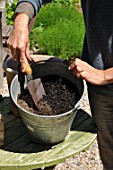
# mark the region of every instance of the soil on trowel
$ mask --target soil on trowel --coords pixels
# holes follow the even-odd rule
[[[80,98],[78,91],[76,88],[77,87],[67,80],[60,77],[53,76],[49,76],[49,77],[42,78],[42,82],[45,90],[46,95],[41,99],[38,102],[36,107],[29,92],[27,88],[24,90],[22,94],[19,94],[18,99],[17,101],[19,105],[27,111],[30,112],[41,115],[58,115],[69,111],[74,108],[75,104],[77,103]]]

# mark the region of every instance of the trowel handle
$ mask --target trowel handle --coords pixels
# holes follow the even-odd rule
[[[31,75],[32,74],[32,70],[30,65],[26,57],[26,68],[25,72],[27,75]]]

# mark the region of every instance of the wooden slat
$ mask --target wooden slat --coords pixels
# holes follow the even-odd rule
[[[25,147],[20,149],[20,152],[25,153],[37,153],[48,150],[52,147],[49,146],[43,146],[39,144],[37,146],[37,143],[31,142]]]
[[[10,35],[10,34],[12,30],[12,26],[5,26],[3,30],[2,39],[2,43],[5,44],[6,44],[6,41]]]
[[[6,26],[3,28],[2,37],[7,37],[7,35],[10,29],[10,26]]]
[[[9,29],[7,33],[7,37],[9,37],[13,27],[12,25],[7,27],[9,27]]]
[[[7,133],[14,130],[15,128],[15,130],[20,127],[23,126],[23,121],[19,119],[15,118],[16,119],[13,119],[9,122],[6,124],[5,123],[5,127],[6,133]]]
[[[0,11],[2,14],[2,28],[5,24],[6,26],[6,9],[5,11],[6,1],[4,0],[0,0]]]
[[[4,117],[5,127],[9,126],[7,125],[10,124],[11,121],[15,121],[15,119],[16,119],[12,113],[7,113],[9,114],[5,114]]]
[[[20,139],[25,135],[26,135],[27,132],[25,128],[22,126],[23,127],[19,127],[17,131],[17,128],[15,132],[15,129],[9,133],[5,135],[5,142],[6,140],[5,145],[7,145],[3,148],[7,149],[10,148],[8,149],[13,150],[14,148],[15,152],[18,150],[15,150],[15,146],[12,145],[15,143],[17,144],[17,142],[20,147],[20,143],[23,147],[23,142],[19,143],[19,139]],[[23,137],[23,141],[27,139],[27,138],[24,139]]]
[[[7,105],[10,105],[10,98],[8,97],[4,97],[3,100],[3,102],[0,102],[0,110],[1,110],[5,107],[7,107]]]
[[[10,157],[8,156],[12,157],[10,156],[14,155],[14,152],[10,152],[10,153],[7,151],[0,149],[0,160],[1,162],[6,159]]]

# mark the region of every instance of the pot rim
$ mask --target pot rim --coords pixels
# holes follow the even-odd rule
[[[71,112],[75,111],[79,109],[80,109],[80,104],[84,96],[85,92],[85,80],[82,80],[83,84],[83,92],[80,99],[79,100],[75,105],[74,108],[67,112],[59,114],[60,115],[51,115],[53,116],[45,115],[47,116],[43,115],[39,115],[31,112],[29,112],[23,108],[17,103],[17,98],[15,101],[13,95],[12,96],[13,84],[16,78],[17,79],[18,78],[18,74],[16,75],[15,75],[11,83],[10,90],[11,97],[16,106],[23,111],[32,116],[40,117],[47,118],[52,118],[64,116],[70,113]]]
[[[17,70],[10,67],[9,68],[9,64],[12,60],[12,62],[19,63],[11,58],[7,58],[3,63],[3,67],[4,71],[7,71],[13,73],[11,72],[18,73],[18,71]]]

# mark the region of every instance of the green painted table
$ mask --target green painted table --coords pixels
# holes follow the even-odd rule
[[[3,102],[0,103],[0,111],[3,116],[4,116],[5,128],[5,142],[4,146],[0,151],[0,170],[17,170],[15,169],[22,170],[29,170],[36,169],[44,167],[50,167],[59,163],[63,162],[68,158],[82,151],[83,151],[87,150],[92,143],[96,138],[96,128],[91,117],[87,113],[80,109],[77,114],[76,116],[70,132],[65,141],[56,145],[52,146],[45,146],[32,142],[29,137],[28,132],[27,132],[21,119],[14,116],[10,111],[10,100],[7,96],[7,98],[4,98]]]

